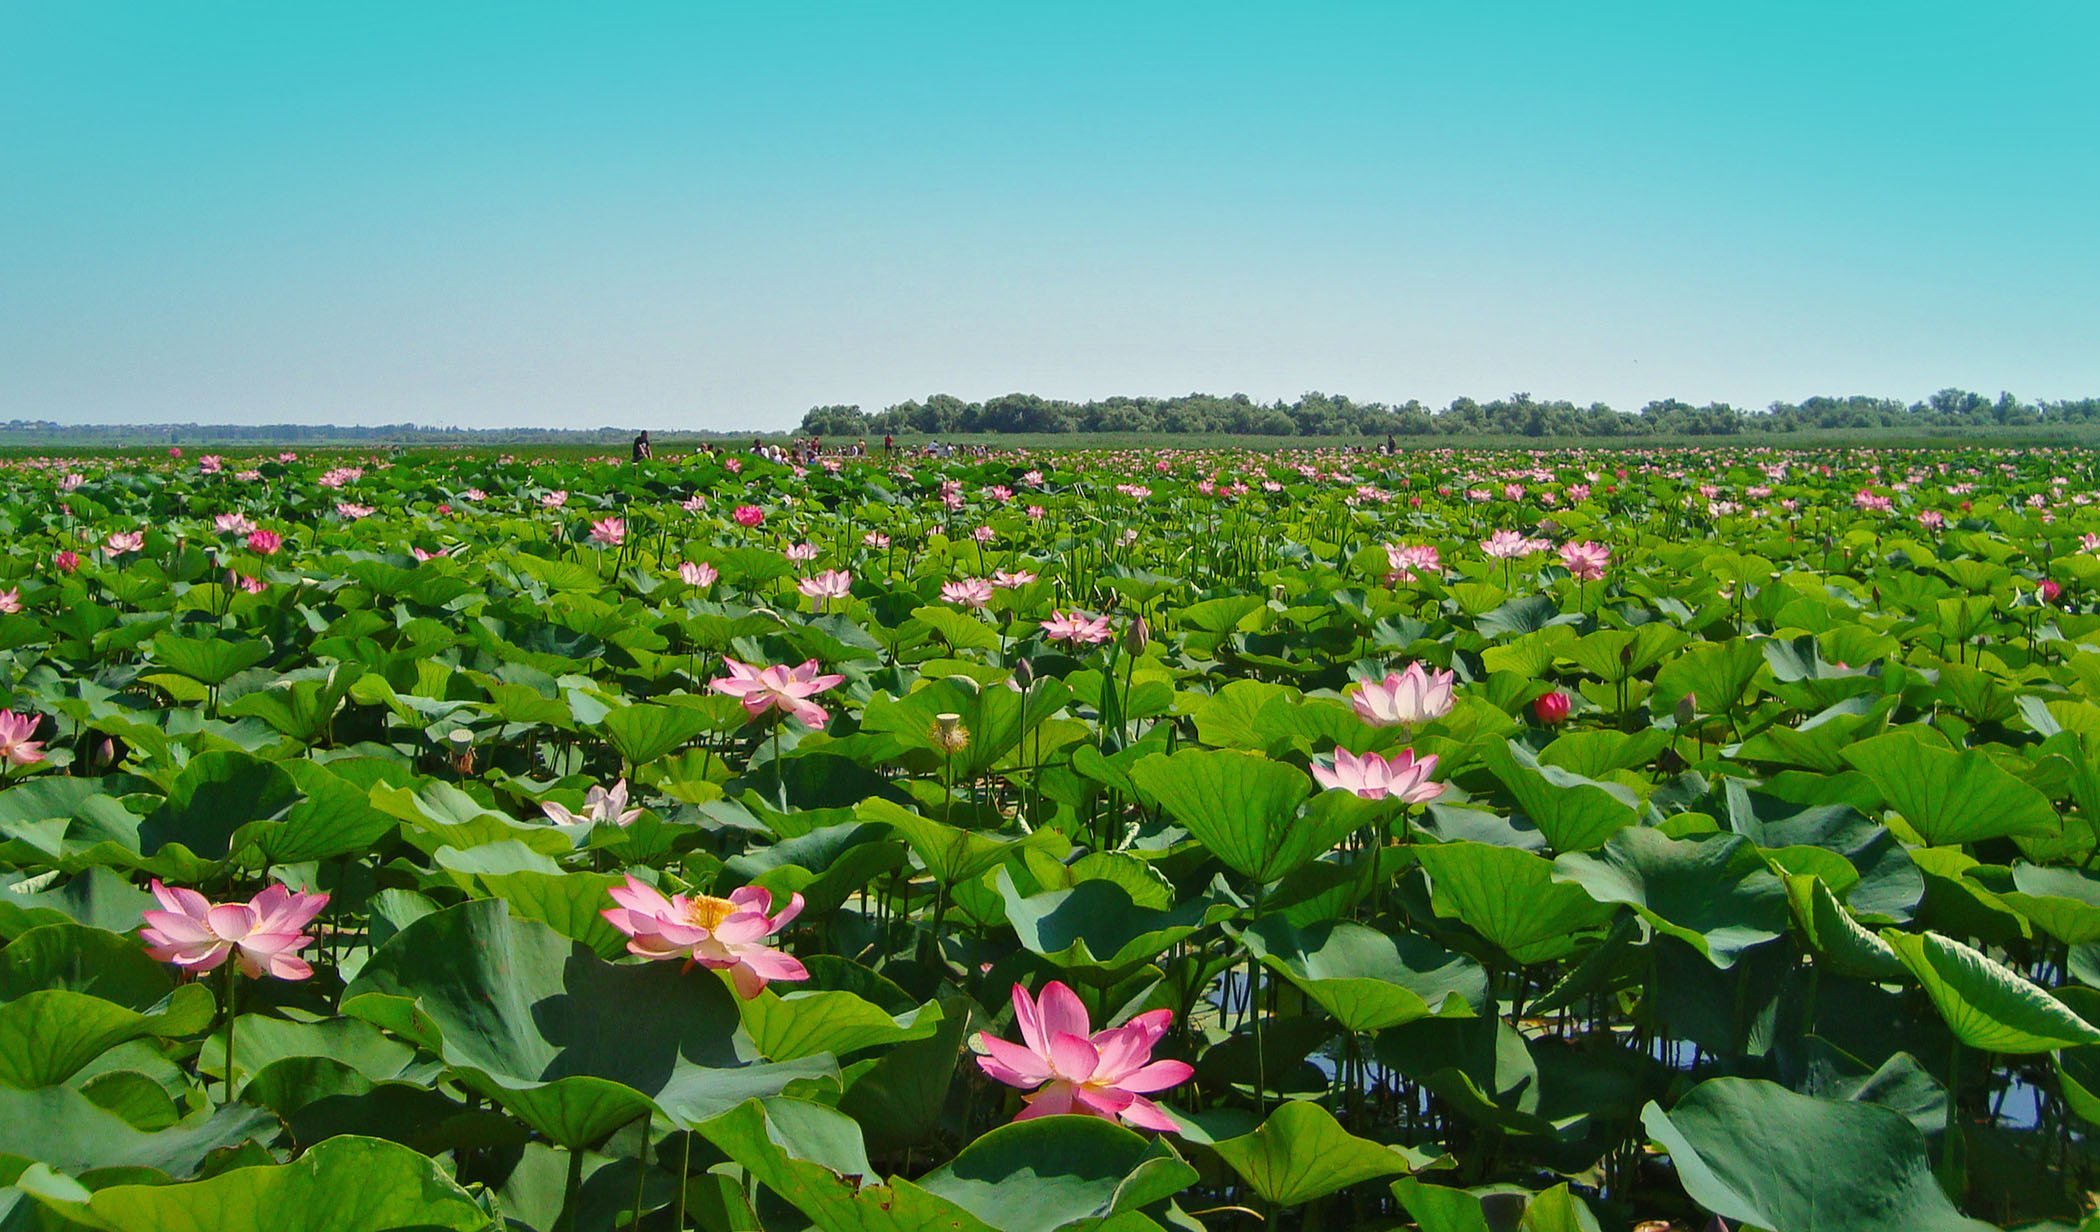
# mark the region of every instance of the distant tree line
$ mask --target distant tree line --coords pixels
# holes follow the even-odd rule
[[[1484,403],[1462,397],[1439,409],[1411,400],[1403,404],[1361,403],[1344,396],[1310,392],[1294,401],[1258,402],[1244,395],[1193,394],[1166,398],[1122,397],[1071,403],[1017,392],[976,403],[945,394],[903,402],[871,414],[854,405],[815,406],[802,419],[801,432],[826,437],[856,437],[897,433],[944,435],[983,433],[1133,433],[1399,437],[1606,437],[1644,435],[1717,436],[1824,429],[1902,428],[1920,430],[2100,422],[2100,398],[2029,404],[2006,392],[1995,398],[1964,390],[1945,389],[1918,403],[1863,396],[1819,397],[1752,410],[1717,402],[1698,406],[1672,399],[1652,402],[1633,413],[1596,402],[1586,406],[1519,393]]]

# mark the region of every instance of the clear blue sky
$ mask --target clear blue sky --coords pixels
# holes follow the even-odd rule
[[[922,394],[1244,392],[1266,399],[1316,389],[1390,401],[1530,392],[1624,407],[1665,396],[1756,405],[1828,391],[1919,397],[1946,384],[2046,398],[2100,393],[2100,6],[2092,3],[1058,3],[166,3],[0,0],[0,419],[785,427],[813,403],[880,405]]]

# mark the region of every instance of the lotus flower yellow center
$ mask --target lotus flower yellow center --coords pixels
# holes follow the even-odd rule
[[[736,905],[727,899],[705,895],[696,895],[687,901],[686,914],[688,922],[694,926],[713,930],[736,911]]]

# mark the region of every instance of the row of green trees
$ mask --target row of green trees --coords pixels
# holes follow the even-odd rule
[[[1449,436],[1606,437],[1640,435],[1720,436],[1813,429],[1942,429],[2100,422],[2100,398],[2030,404],[2006,392],[1994,399],[1969,391],[1947,388],[1918,403],[1862,396],[1809,398],[1799,403],[1775,403],[1760,412],[1718,403],[1697,406],[1673,399],[1651,402],[1635,414],[1595,402],[1586,406],[1519,393],[1484,403],[1462,397],[1437,410],[1413,400],[1397,405],[1313,392],[1292,401],[1258,402],[1244,395],[1193,394],[1166,398],[1120,397],[1076,403],[1017,393],[973,403],[944,393],[900,403],[871,414],[854,405],[818,406],[804,415],[801,432],[820,436],[849,437],[909,432],[942,435],[977,433],[1220,433],[1281,436]]]

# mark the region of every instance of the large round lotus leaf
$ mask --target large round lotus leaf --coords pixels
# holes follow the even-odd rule
[[[1642,1122],[1654,1143],[1668,1154],[1691,1199],[1725,1219],[1777,1232],[1984,1232],[1992,1226],[1963,1216],[1951,1203],[1930,1170],[1923,1134],[1899,1113],[1872,1104],[1816,1099],[1761,1080],[1719,1078],[1700,1084],[1668,1111],[1651,1102],[1642,1113]]]
[[[1553,862],[1523,849],[1465,841],[1421,846],[1417,855],[1430,877],[1434,910],[1441,916],[1459,919],[1520,965],[1563,957],[1574,949],[1582,933],[1609,922],[1617,908],[1599,902],[1579,886],[1555,880]]]
[[[1637,822],[1639,813],[1634,793],[1622,785],[1595,781],[1556,766],[1543,765],[1522,746],[1507,740],[1490,742],[1482,748],[1481,758],[1556,852],[1590,851],[1603,845],[1614,833]]]
[[[1962,943],[1933,933],[1913,934],[1884,930],[1882,936],[1921,985],[1952,1033],[1965,1045],[1988,1052],[2027,1054],[2100,1043],[2100,1030],[2060,1001],[2004,965]]]
[[[0,1087],[0,1178],[10,1182],[32,1162],[69,1174],[104,1168],[149,1168],[176,1180],[192,1175],[209,1154],[255,1137],[269,1137],[277,1128],[269,1113],[236,1103],[201,1112],[158,1132],[143,1132],[73,1088],[56,1086],[30,1090]]]
[[[1096,1117],[1065,1115],[1012,1123],[985,1134],[940,1168],[919,1179],[919,1186],[967,1211],[997,1232],[1055,1232],[1059,1229],[1081,1227],[1164,1200],[1196,1181],[1197,1173],[1158,1137],[1149,1138]]]
[[[1847,747],[1844,757],[1872,780],[1890,806],[1930,845],[1960,844],[2013,835],[2053,835],[2060,825],[2056,812],[2045,795],[1997,765],[1980,749],[1957,751],[1933,744],[1906,732],[1893,731]]]
[[[513,916],[500,900],[478,900],[425,916],[397,933],[372,957],[345,996],[344,1010],[435,1051],[446,1063],[472,1076],[518,1115],[565,1146],[589,1145],[654,1108],[677,1123],[690,1124],[756,1095],[775,1094],[790,1081],[836,1072],[828,1056],[766,1066],[741,1024],[734,995],[717,973],[703,969],[682,972],[680,963],[610,963],[544,925]]]
[[[40,1166],[31,1168],[15,1183],[43,1204],[78,1224],[113,1232],[317,1232],[373,1232],[378,1229],[449,1229],[472,1232],[488,1227],[489,1213],[453,1180],[445,1166],[406,1147],[372,1138],[346,1136],[324,1140],[287,1165],[241,1167],[204,1181],[170,1185],[123,1184],[91,1192],[67,1176]]]
[[[29,1088],[62,1083],[94,1059],[120,1044],[144,1038],[177,1038],[203,1031],[212,1021],[216,1007],[212,993],[202,985],[190,984],[177,987],[166,999],[142,1013],[92,995],[55,988],[30,992],[0,1006],[0,1084]]]
[[[1213,1143],[1212,1147],[1265,1201],[1278,1206],[1295,1206],[1358,1183],[1413,1170],[1414,1161],[1394,1148],[1351,1135],[1323,1107],[1306,1101],[1288,1101],[1277,1108],[1261,1126],[1249,1134]]]
[[[1206,904],[1195,897],[1170,912],[1139,907],[1123,885],[1107,879],[1085,880],[1069,888],[1022,896],[1004,868],[994,876],[1010,923],[1023,947],[1068,970],[1077,970],[1104,981],[1118,978],[1151,961],[1205,924]]]
[[[1736,835],[1715,835],[1676,841],[1653,829],[1635,827],[1617,831],[1597,854],[1566,853],[1556,860],[1556,877],[1579,885],[1600,902],[1628,903],[1656,929],[1691,944],[1719,968],[1731,967],[1744,950],[1780,937],[1786,929],[1787,910],[1783,886],[1748,841]]]
[[[1353,828],[1353,821],[1327,826],[1307,824],[1299,818],[1299,807],[1313,787],[1309,779],[1295,768],[1251,753],[1189,749],[1168,756],[1149,758],[1132,770],[1133,781],[1229,868],[1262,884],[1273,882],[1330,848]]]
[[[1484,1009],[1487,992],[1486,974],[1476,962],[1445,950],[1420,935],[1388,933],[1349,922],[1324,922],[1299,931],[1277,918],[1249,927],[1242,936],[1250,951],[1269,968],[1284,976],[1352,1032],[1375,1031],[1429,1017],[1470,1017]]]
[[[879,1184],[855,1121],[835,1110],[813,1102],[784,1099],[752,1100],[701,1124],[698,1131],[755,1179],[810,1219],[815,1227],[871,1232],[922,1232],[927,1229],[953,1229],[957,1232],[990,1232],[992,1227],[953,1203],[904,1180]]]
[[[2070,946],[2100,941],[2100,880],[2076,869],[2020,863],[2012,867],[2012,889],[1998,892],[2001,900],[2024,915],[2035,927]]]

